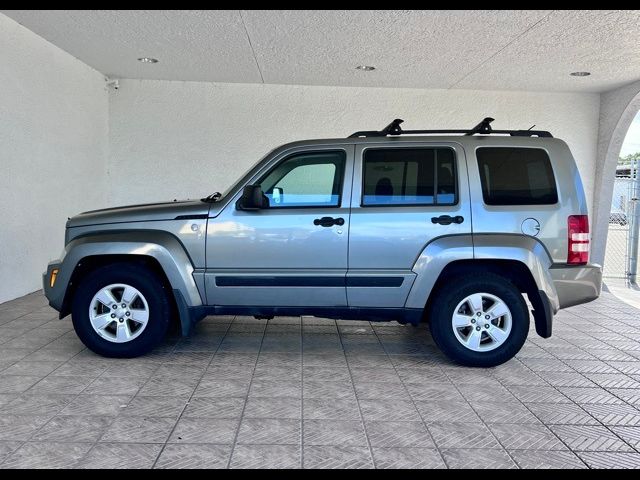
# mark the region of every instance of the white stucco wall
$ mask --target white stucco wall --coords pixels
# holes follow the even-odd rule
[[[108,96],[102,75],[7,17],[0,14],[0,303],[41,288],[41,275],[50,259],[60,256],[64,241],[64,225],[68,215],[104,205],[106,182]]]
[[[305,138],[344,137],[356,130],[381,128],[395,118],[404,118],[403,128],[470,128],[487,116],[495,117],[494,128],[529,128],[533,123],[568,142],[582,174],[590,205],[592,205],[598,128],[599,94],[588,94],[363,88],[230,84],[136,80],[121,80],[119,90],[110,92],[109,142],[110,146],[108,204],[113,205],[181,198],[197,198],[217,190],[222,191],[263,155],[280,144]]]
[[[0,303],[40,288],[40,275],[49,259],[57,257],[62,249],[65,218],[88,209],[177,198],[196,198],[227,187],[264,154],[281,143],[307,138],[344,137],[356,130],[381,128],[394,118],[405,118],[404,128],[451,128],[470,127],[486,116],[495,116],[494,128],[527,128],[534,124],[569,142],[582,174],[590,204],[593,198],[600,95],[588,94],[326,87],[128,80],[120,80],[120,90],[105,90],[103,75],[4,16],[0,15],[0,162],[3,168],[0,184]]]

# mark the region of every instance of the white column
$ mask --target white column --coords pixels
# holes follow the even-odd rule
[[[604,261],[612,196],[616,167],[621,147],[628,129],[636,114],[640,109],[640,81],[611,91],[603,93],[601,97],[596,170],[595,174],[594,207],[592,225],[592,246],[591,261],[600,264]]]

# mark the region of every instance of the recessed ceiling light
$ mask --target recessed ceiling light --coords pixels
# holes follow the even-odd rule
[[[591,75],[591,73],[586,71],[576,71],[578,72],[573,72],[569,74],[572,76],[581,77],[585,77]]]
[[[359,65],[355,67],[357,68],[356,69],[364,71],[371,71],[375,70],[375,68],[374,66],[364,65]]]
[[[150,57],[140,57],[142,58],[138,58],[138,61],[142,63],[149,63],[153,64],[158,63],[158,59]]]

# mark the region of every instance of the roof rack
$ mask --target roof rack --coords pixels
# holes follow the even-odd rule
[[[468,136],[479,134],[485,135],[492,134],[496,134],[527,137],[541,137],[552,138],[551,132],[538,130],[493,130],[490,125],[495,119],[487,117],[470,130],[408,130],[404,130],[399,126],[404,121],[401,119],[396,119],[380,131],[359,131],[352,134],[347,138],[368,137],[376,137],[395,136],[417,134],[462,134]]]

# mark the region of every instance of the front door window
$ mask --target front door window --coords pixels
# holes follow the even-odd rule
[[[344,151],[329,151],[327,152],[315,152],[295,154],[282,161],[263,178],[258,183],[269,200],[270,208],[339,207],[341,202],[342,179],[344,172],[344,165],[346,160]]]

